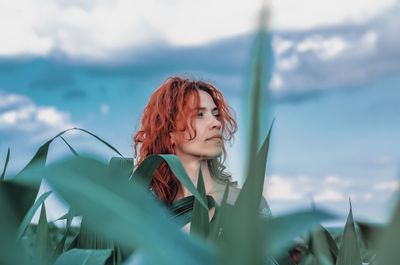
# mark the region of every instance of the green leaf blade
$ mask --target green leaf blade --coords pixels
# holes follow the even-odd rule
[[[336,265],[362,265],[360,253],[360,249],[357,238],[353,217],[351,203],[350,208],[347,220],[345,226],[337,259]]]
[[[26,214],[19,227],[18,226],[17,236],[16,240],[19,241],[26,230],[38,208],[39,208],[51,193],[51,191],[48,191],[40,196],[37,200],[32,206]]]
[[[0,176],[0,181],[4,181],[5,175],[9,160],[10,154],[10,149],[9,147],[7,153],[4,167],[1,175]]]
[[[195,199],[193,207],[192,221],[191,222],[190,231],[191,235],[193,233],[203,237],[206,238],[208,235],[210,227],[209,222],[209,213],[208,209],[204,208],[199,200]],[[200,195],[203,200],[207,200],[206,192],[203,179],[202,171],[201,169],[202,163],[200,160],[200,167],[198,176],[197,189]]]
[[[108,249],[104,250],[98,250],[76,249],[72,249],[62,254],[56,261],[54,265],[104,265],[110,256],[112,251],[112,250]]]

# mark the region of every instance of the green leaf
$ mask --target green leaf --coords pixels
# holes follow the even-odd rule
[[[245,263],[258,264],[262,263],[262,258],[263,252],[262,247],[261,227],[262,227],[258,211],[262,196],[266,165],[271,130],[270,128],[268,135],[249,169],[249,174],[238,197],[232,210],[228,216],[221,217],[226,220],[235,220],[235,222],[227,222],[224,229],[223,238],[223,252],[224,264],[243,264]]]
[[[19,225],[28,211],[32,205],[33,201],[31,202],[32,195],[35,191],[33,188],[16,183],[12,180],[8,179],[0,182],[0,189],[4,197],[6,197],[9,205],[12,209],[17,219],[16,225]]]
[[[113,264],[120,264],[122,259],[121,255],[121,251],[118,245],[112,240],[102,234],[100,234],[96,231],[93,230],[87,222],[85,217],[83,217],[81,223],[80,230],[77,242],[76,247],[82,249],[111,249],[113,250],[112,254],[112,258]],[[129,252],[131,251],[129,248]]]
[[[104,250],[97,250],[77,249],[72,249],[62,254],[56,261],[54,265],[104,265],[111,254],[112,250],[108,249]]]
[[[400,233],[400,197],[398,197],[398,200],[390,218],[387,228],[385,228],[382,236],[379,241],[379,248],[377,254],[376,260],[378,265],[398,265],[400,258],[400,252],[398,249],[398,244]]]
[[[325,232],[321,229],[317,228],[313,230],[312,229],[311,238],[311,251],[315,257],[311,260],[316,264],[321,265],[333,265],[334,261],[332,256],[327,238]]]
[[[28,256],[24,248],[19,245],[15,244],[15,237],[17,229],[17,218],[15,212],[8,195],[4,193],[4,189],[0,189],[0,207],[1,211],[0,216],[0,264],[13,265],[28,264]]]
[[[25,183],[29,183],[30,187],[23,192],[23,196],[21,200],[21,206],[22,216],[25,216],[26,212],[30,209],[34,202],[37,196],[43,176],[45,164],[46,162],[49,146],[53,139],[51,139],[41,146],[36,153],[29,163],[25,166],[23,170],[16,175],[11,181]]]
[[[58,243],[55,250],[54,251],[51,260],[53,262],[61,255],[64,249],[66,240],[69,233],[73,218],[75,217],[75,215],[74,211],[70,208],[68,212],[63,216],[57,219],[57,220],[61,220],[66,219],[66,228],[63,236],[59,242]]]
[[[7,152],[5,164],[1,175],[0,176],[0,181],[4,181],[4,179],[5,175],[9,160],[10,154],[10,149],[9,147]]]
[[[41,211],[38,224],[37,226],[36,235],[36,241],[35,246],[37,254],[37,256],[42,263],[47,263],[50,257],[49,253],[51,249],[50,244],[49,231],[46,214],[45,206],[44,201],[42,204]]]
[[[329,246],[329,248],[332,258],[334,262],[332,263],[336,264],[338,254],[339,250],[337,245],[335,241],[329,231],[324,228],[323,226],[319,225],[320,229],[324,234],[327,242]]]
[[[294,213],[281,216],[269,219],[264,219],[262,222],[262,229],[265,240],[266,248],[268,253],[273,255],[278,256],[282,255],[282,251],[286,251],[286,248],[292,243],[294,238],[315,227],[319,222],[332,219],[334,218],[334,216],[324,211],[300,211]]]
[[[167,206],[168,212],[172,215],[172,219],[174,220],[182,227],[191,222],[192,218],[194,201],[195,199],[193,195],[188,196],[175,201],[170,205]],[[210,209],[216,206],[216,202],[212,196],[207,195],[208,208]]]
[[[94,134],[89,131],[88,131],[84,129],[75,127],[76,128],[68,129],[71,130],[79,130],[84,132],[94,137],[101,142],[111,149],[115,152],[122,157],[124,157],[116,148],[101,138]],[[66,131],[68,131],[67,129]]]
[[[31,194],[33,198],[34,197],[32,200],[32,204],[37,195],[41,182],[41,179],[43,176],[43,169],[44,169],[47,158],[48,150],[50,145],[53,140],[54,139],[51,139],[41,146],[40,146],[38,150],[30,161],[24,168],[24,169],[13,178],[13,180],[18,181],[21,179],[24,179],[24,182],[28,180],[31,180],[30,184],[32,185],[30,186],[35,188],[35,192]],[[41,174],[40,178],[36,177],[37,178],[30,178],[30,174],[35,175]],[[36,171],[34,172],[31,171]]]
[[[379,246],[379,242],[381,238],[385,231],[386,227],[381,224],[375,224],[360,222],[356,222],[358,226],[360,229],[361,234],[365,247],[369,250],[375,252],[378,250]]]
[[[341,242],[337,259],[336,265],[361,265],[362,263],[360,253],[360,247],[359,247],[355,228],[353,218],[351,202],[350,203],[350,208],[347,220],[345,226]]]
[[[211,227],[211,231],[209,235],[211,237],[209,237],[211,241],[216,241],[219,236],[220,232],[222,232],[223,227],[223,223],[226,221],[222,219],[227,216],[227,200],[229,192],[229,182],[227,182],[226,185],[223,196],[220,207],[216,206],[215,215],[215,219],[213,223],[212,221]]]
[[[29,224],[30,224],[33,217],[40,205],[42,205],[45,200],[51,193],[51,191],[48,191],[40,196],[32,206],[26,214],[22,222],[18,228],[16,239],[17,243],[20,240],[23,234],[26,230]]]
[[[40,187],[41,181],[44,175],[44,170],[47,158],[49,147],[53,140],[61,136],[65,133],[72,130],[78,130],[82,131],[91,135],[106,145],[117,153],[122,156],[119,151],[112,146],[108,143],[99,137],[88,131],[80,128],[73,128],[62,131],[41,146],[30,161],[24,168],[24,169],[15,176],[12,180],[14,182],[18,182],[23,183],[30,186],[30,189],[26,188],[23,192],[18,192],[18,197],[17,201],[19,202],[18,208],[22,220],[22,218],[33,204],[37,196]],[[74,149],[63,139],[65,141],[72,151]]]
[[[182,163],[178,157],[174,155],[162,155],[159,154],[155,155],[150,155],[139,164],[137,168],[134,172],[132,176],[132,180],[136,183],[140,183],[147,188],[150,184],[150,183],[155,171],[160,164],[164,161],[168,164],[173,173],[177,178],[195,197],[201,204],[203,206],[208,210],[207,204],[197,190],[194,185],[184,168]]]
[[[202,206],[200,202],[196,199],[195,199],[193,207],[192,222],[191,220],[190,231],[191,235],[193,233],[201,236],[205,238],[208,234],[210,225],[209,224],[209,213],[208,209]],[[202,199],[205,201],[207,200],[206,192],[204,184],[202,172],[201,168],[202,164],[202,162],[200,159],[200,165],[199,172],[198,176],[197,189]]]
[[[251,93],[251,107],[249,143],[249,151],[247,167],[247,178],[232,210],[222,217],[225,221],[221,244],[222,253],[220,263],[227,265],[238,264],[252,264],[257,265],[263,263],[263,254],[261,232],[261,221],[258,217],[258,210],[262,196],[263,185],[265,176],[265,172],[271,128],[262,146],[258,152],[259,132],[259,121],[266,119],[261,114],[261,101],[262,95],[265,65],[265,57],[270,55],[264,48],[269,47],[270,41],[266,28],[268,16],[267,5],[261,9],[258,32],[256,42],[256,47],[254,75],[254,80]]]
[[[117,170],[123,172],[121,176],[123,177],[127,177],[127,178],[131,177],[131,176],[133,172],[134,162],[132,158],[128,158],[112,157],[109,163],[109,167],[113,170]]]
[[[75,210],[81,212],[92,230],[127,247],[134,248],[140,247],[158,259],[165,264],[209,264],[212,259],[212,251],[203,243],[194,238],[190,238],[180,230],[178,226],[170,221],[170,217],[160,203],[145,188],[117,177],[121,172],[112,171],[107,165],[90,158],[70,158],[47,167],[46,176],[48,182],[71,206]]]
[[[76,156],[79,157],[79,155],[75,150],[64,138],[65,137],[60,136],[60,137],[69,148],[72,153]]]

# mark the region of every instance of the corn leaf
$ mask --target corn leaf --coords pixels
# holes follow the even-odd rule
[[[349,212],[345,226],[341,242],[337,259],[336,265],[361,265],[362,263],[360,253],[360,247],[359,247],[355,228],[354,224],[352,211],[351,202],[350,203],[350,208]]]
[[[132,158],[128,158],[112,157],[109,163],[109,167],[113,170],[114,169],[123,172],[121,176],[129,178],[132,175],[133,171],[134,163]]]
[[[227,200],[229,192],[229,182],[227,182],[226,185],[221,203],[220,207],[216,205],[215,209],[215,218],[214,222],[211,223],[211,231],[209,235],[210,240],[212,241],[216,241],[223,229],[223,223],[226,221],[222,218],[227,216]]]
[[[381,238],[382,235],[384,235],[386,227],[381,224],[374,224],[361,222],[357,222],[357,224],[360,229],[361,234],[363,241],[364,244],[367,249],[372,251],[375,252],[378,250],[379,246],[379,242]]]
[[[148,193],[147,189],[131,182],[127,182],[116,176],[121,172],[112,171],[107,165],[90,158],[71,158],[47,167],[46,176],[49,183],[76,211],[81,212],[93,231],[133,249],[140,247],[157,258],[161,264],[207,264],[211,262],[212,252],[206,245],[194,238],[190,238],[180,230],[176,224],[172,223],[165,209],[161,207],[158,201]]]
[[[174,221],[175,221],[182,227],[190,222],[191,222],[193,213],[193,207],[195,199],[193,195],[191,195],[175,201],[170,205],[166,206]],[[208,208],[210,209],[216,206],[216,202],[212,196],[207,195]]]
[[[49,253],[51,249],[50,246],[49,230],[48,226],[45,205],[43,201],[42,205],[39,220],[37,227],[36,234],[36,241],[35,245],[38,259],[44,264],[47,263],[50,257]]]
[[[75,127],[75,128],[70,129],[63,132],[65,132],[71,130],[79,130],[88,134],[92,136],[104,144],[112,150],[122,157],[124,157],[117,149],[106,141],[94,134],[89,131],[88,131],[84,129]],[[55,139],[57,137],[56,135]]]
[[[9,160],[10,154],[10,149],[9,147],[7,153],[4,167],[1,175],[0,176],[0,181],[4,181],[4,179],[5,175]]]
[[[15,244],[15,239],[17,228],[16,226],[17,222],[17,218],[15,212],[9,200],[9,196],[5,195],[3,189],[0,189],[0,211],[1,209],[0,218],[0,264],[9,265],[13,265],[28,264],[29,261],[28,256],[24,248],[19,245]]]
[[[261,227],[260,218],[257,218],[259,205],[262,197],[262,193],[265,174],[266,164],[271,128],[262,146],[258,152],[259,132],[259,122],[266,117],[261,117],[261,98],[263,86],[263,77],[265,69],[265,58],[269,56],[268,52],[265,48],[270,46],[269,37],[266,29],[268,14],[267,6],[261,9],[258,32],[256,42],[256,61],[254,65],[254,80],[251,93],[251,108],[249,141],[249,153],[248,158],[246,180],[240,193],[235,203],[233,211],[227,216],[221,217],[226,220],[236,220],[233,222],[226,222],[221,243],[222,249],[221,264],[253,264],[255,265],[263,263],[263,253],[261,241]]]
[[[83,249],[109,249],[113,250],[112,253],[112,265],[120,264],[122,259],[121,255],[121,251],[118,245],[112,240],[97,232],[90,228],[90,226],[87,222],[84,216],[81,223],[79,235],[77,239],[76,247]]]
[[[207,237],[209,232],[209,213],[208,209],[202,206],[199,200],[195,199],[193,207],[192,222],[191,220],[190,230],[190,234],[194,233],[198,235],[203,237]],[[197,189],[202,199],[206,201],[207,199],[206,192],[203,179],[202,171],[201,168],[202,162],[200,159],[200,165],[199,172],[198,176]]]
[[[320,265],[332,265],[334,264],[334,260],[331,253],[330,249],[329,244],[324,231],[318,228],[312,230],[311,237],[311,251],[314,257],[313,257],[312,261],[317,264]]]
[[[260,231],[262,227],[261,221],[258,217],[258,211],[262,195],[265,172],[271,129],[251,166],[249,169],[249,174],[230,214],[231,215],[222,218],[226,220],[235,220],[235,222],[227,222],[224,228],[223,237],[223,254],[224,264],[243,264],[248,262],[252,264],[262,264],[262,240]]]
[[[398,197],[398,200],[390,218],[387,228],[385,228],[384,232],[379,242],[379,248],[377,254],[376,260],[378,265],[395,265],[399,264],[400,258],[400,252],[398,249],[398,239],[400,236],[400,200]]]
[[[269,219],[263,219],[262,224],[263,238],[265,238],[265,241],[267,252],[272,255],[278,257],[282,255],[282,251],[286,251],[287,247],[292,244],[294,238],[315,227],[319,222],[332,219],[334,218],[334,216],[324,211],[300,211],[292,214],[289,214]]]
[[[112,250],[108,249],[104,250],[97,250],[77,249],[72,249],[62,254],[56,261],[54,265],[104,265],[111,254]]]
[[[323,226],[319,225],[319,229],[323,232],[325,237],[328,244],[332,259],[334,264],[336,264],[338,254],[339,250],[337,245],[335,241],[331,235],[328,230],[326,230]]]
[[[12,208],[14,213],[17,218],[16,226],[20,224],[27,212],[31,208],[33,201],[31,203],[32,195],[35,191],[34,189],[28,186],[23,185],[16,183],[11,179],[9,179],[0,182],[0,189],[2,192],[4,197],[6,197],[10,207]]]
[[[195,197],[201,204],[204,207],[208,210],[207,204],[195,187],[189,176],[184,168],[182,163],[178,157],[174,155],[151,155],[142,161],[132,175],[132,179],[134,183],[140,183],[147,188],[149,186],[154,173],[157,168],[163,161],[167,162],[167,163],[174,174],[178,179]]]
[[[64,249],[66,240],[69,233],[73,218],[75,217],[75,214],[70,207],[70,210],[63,216],[57,219],[58,220],[62,220],[66,219],[66,228],[63,236],[59,242],[58,243],[55,250],[54,251],[51,260],[53,262],[61,255]]]
[[[63,141],[68,147],[73,154],[78,157],[79,157],[79,155],[71,145],[66,141],[64,137],[60,136],[60,137]]]
[[[28,226],[31,222],[33,217],[37,210],[43,203],[46,199],[51,193],[51,191],[48,191],[40,196],[32,206],[26,214],[22,222],[18,228],[16,239],[17,243],[19,241],[26,230]]]

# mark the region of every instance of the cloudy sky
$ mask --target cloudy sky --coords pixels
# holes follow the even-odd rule
[[[243,179],[244,166],[246,114],[243,102],[248,84],[255,26],[261,2],[253,0],[243,1],[124,1],[45,0],[37,1],[0,1],[0,164],[4,163],[7,147],[11,148],[10,175],[22,168],[42,143],[63,129],[78,126],[89,130],[109,141],[126,156],[132,156],[132,137],[137,127],[141,111],[152,92],[171,74],[188,73],[216,84],[223,92],[237,113],[239,129],[228,158],[228,167],[239,182]],[[275,121],[265,192],[274,214],[307,207],[314,201],[317,207],[328,208],[342,216],[348,213],[348,198],[351,197],[355,216],[362,220],[380,222],[387,219],[393,199],[399,187],[398,179],[400,120],[398,103],[400,99],[400,42],[397,36],[400,28],[400,2],[392,0],[374,1],[327,1],[307,0],[299,2],[282,0],[270,2],[271,61],[269,90],[272,98],[268,110]],[[115,154],[87,136],[77,133],[70,133],[65,137],[82,153],[95,152],[106,161]],[[54,142],[49,154],[51,161],[67,153],[64,143]],[[49,218],[58,218],[63,212],[56,202],[49,202],[52,213]]]

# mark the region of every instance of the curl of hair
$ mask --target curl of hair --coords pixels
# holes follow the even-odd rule
[[[194,128],[195,115],[192,113],[200,107],[200,97],[198,91],[202,90],[208,93],[212,98],[218,109],[220,116],[221,127],[223,138],[223,142],[232,140],[234,134],[237,130],[237,124],[232,115],[233,111],[224,98],[221,92],[210,83],[202,81],[193,81],[187,78],[175,77],[169,77],[164,82],[151,96],[149,101],[144,110],[141,122],[141,127],[133,138],[134,142],[135,156],[137,159],[136,167],[148,156],[154,154],[173,154],[174,152],[170,139],[170,132],[184,133],[189,128]],[[164,204],[171,204],[177,195],[181,187],[181,183],[171,171],[166,162],[162,162],[155,172],[150,185],[151,189]],[[225,163],[226,151],[223,143],[222,149],[224,154],[209,160],[208,166],[214,179],[225,182],[230,181],[231,175],[225,171],[224,161]],[[192,96],[194,99],[194,106],[188,103]],[[196,138],[196,133],[194,130],[194,134],[190,139]],[[191,117],[189,124],[187,117]],[[140,143],[139,155],[137,151]]]

